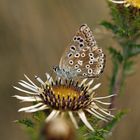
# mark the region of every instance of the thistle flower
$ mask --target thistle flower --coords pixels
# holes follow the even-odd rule
[[[140,0],[108,0],[114,3],[120,4],[124,4],[126,7],[130,6],[135,7],[139,9],[140,7]]]
[[[52,111],[51,112],[48,116],[45,121],[47,122],[59,116],[59,115],[63,116],[64,114],[68,114],[75,127],[78,128],[78,125],[76,120],[74,116],[74,114],[78,114],[79,117],[82,121],[90,130],[94,131],[93,127],[91,125],[87,119],[85,113],[86,112],[104,121],[108,121],[109,120],[113,117],[108,110],[100,106],[104,105],[106,106],[110,105],[110,103],[101,101],[105,99],[109,98],[115,95],[111,95],[102,97],[96,97],[95,94],[95,90],[101,85],[100,83],[95,85],[96,86],[92,86],[93,82],[93,79],[89,81],[86,79],[84,79],[80,82],[79,82],[72,80],[64,80],[60,78],[56,78],[55,82],[50,75],[46,73],[47,80],[44,83],[39,77],[35,76],[35,77],[41,85],[40,87],[39,87],[35,84],[25,75],[25,76],[28,81],[29,82],[22,80],[18,83],[22,86],[27,89],[23,89],[18,87],[13,87],[16,89],[29,95],[27,96],[23,96],[15,95],[16,98],[24,102],[36,102],[36,104],[31,106],[22,108],[18,110],[19,112],[23,111],[29,113],[48,109]]]

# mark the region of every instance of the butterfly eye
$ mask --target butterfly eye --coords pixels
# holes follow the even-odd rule
[[[73,60],[70,60],[69,63],[71,65],[73,65],[74,61],[73,63]]]
[[[83,53],[82,52],[81,57],[85,57],[85,53]]]
[[[54,66],[53,69],[56,73],[57,69],[56,66],[55,68]]]

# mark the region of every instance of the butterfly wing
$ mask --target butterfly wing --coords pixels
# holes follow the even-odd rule
[[[59,65],[60,69],[65,69],[63,70],[69,71],[75,73],[76,76],[93,77],[98,77],[103,70],[105,65],[105,56],[103,53],[101,48],[97,47],[97,45],[91,30],[90,29],[85,23],[84,25],[82,25],[76,33],[71,42],[64,52],[61,58]]]
[[[79,64],[79,68],[78,68],[75,70],[79,73],[76,75],[80,76],[92,78],[96,78],[99,77],[99,76],[103,71],[105,64],[105,56],[102,51],[102,49],[97,47],[92,47],[94,48],[87,47],[86,51],[85,49],[81,51],[81,54],[78,60],[76,60],[77,64]],[[80,66],[80,61],[83,64],[81,65]]]

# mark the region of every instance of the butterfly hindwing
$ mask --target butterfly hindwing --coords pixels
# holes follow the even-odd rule
[[[78,67],[80,68],[76,70],[78,71],[76,72],[80,72],[77,74],[80,76],[86,77],[90,77],[88,78],[92,77],[94,78],[99,76],[102,72],[104,68],[105,60],[105,55],[103,54],[101,49],[97,47],[93,47],[95,48],[90,49],[92,48],[88,48],[88,50],[86,51],[81,52],[81,55],[78,61],[77,60],[77,64],[80,60],[82,63],[82,65]]]
[[[103,53],[101,48],[97,47],[97,45],[91,30],[90,29],[85,23],[84,25],[82,25],[76,33],[74,37],[70,44],[66,49],[64,53],[61,58],[59,66],[61,69],[65,69],[67,71],[72,71],[76,74],[74,75],[85,77],[98,77],[103,70],[104,69],[105,61],[105,56]]]

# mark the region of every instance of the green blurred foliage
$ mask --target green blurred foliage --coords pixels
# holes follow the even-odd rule
[[[120,92],[123,88],[125,81],[126,76],[127,76],[133,73],[134,72],[133,68],[135,63],[132,58],[139,54],[140,54],[140,44],[137,43],[138,40],[140,36],[140,14],[139,10],[132,7],[125,7],[122,5],[118,5],[110,3],[108,3],[108,4],[110,8],[112,17],[112,22],[104,21],[100,24],[103,25],[107,30],[111,30],[113,34],[113,36],[116,41],[119,44],[120,48],[109,47],[109,52],[111,55],[112,56],[113,70],[112,76],[110,80],[110,94],[114,94],[113,91],[116,85],[115,86],[118,76],[120,68],[121,70],[121,75],[119,79],[121,81],[120,88]]]

